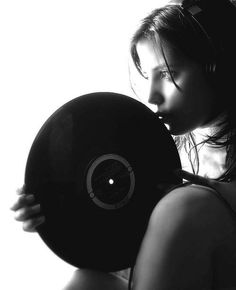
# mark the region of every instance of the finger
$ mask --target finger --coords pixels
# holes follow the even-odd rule
[[[179,169],[174,173],[178,176],[193,183],[206,186],[212,186],[214,182],[213,180],[197,175],[190,173],[184,170]]]
[[[32,204],[35,202],[35,199],[33,195],[31,194],[23,194],[21,195],[20,195],[16,202],[9,208],[14,211],[15,211],[21,208],[22,207]]]
[[[29,219],[35,215],[39,214],[41,211],[41,209],[40,204],[36,204],[36,205],[30,207],[26,207],[20,208],[20,209],[16,211],[15,219],[18,221],[27,221],[25,220]]]
[[[20,195],[25,193],[25,183],[22,187],[17,189],[16,192],[19,196]]]
[[[177,174],[183,178],[184,179],[189,181],[194,184],[206,186],[211,188],[215,190],[219,193],[221,192],[222,183],[219,182],[213,179],[208,178],[193,174],[188,172],[184,170],[178,170]]]
[[[192,174],[183,170],[178,170],[178,172],[176,172],[177,175],[193,183],[205,186],[207,186],[215,190],[216,194],[228,204],[235,213],[236,213],[236,200],[235,195],[236,179],[235,181],[227,182],[220,182],[216,180],[202,177],[197,175]]]
[[[23,224],[23,230],[27,232],[35,232],[38,226],[44,223],[45,221],[45,217],[43,216],[39,216],[39,217],[25,221]]]

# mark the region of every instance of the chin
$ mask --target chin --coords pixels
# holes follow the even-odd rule
[[[193,130],[185,129],[187,128],[182,128],[170,125],[171,124],[165,124],[166,127],[171,135],[176,136],[178,136],[183,135],[192,131]]]
[[[184,119],[181,123],[181,120],[177,120],[180,122],[170,122],[167,124],[165,124],[170,134],[174,136],[178,136],[185,135],[185,134],[193,132],[193,131],[201,126],[202,125],[198,123],[200,122],[194,122],[191,120],[189,120],[193,122],[187,122],[186,123]]]

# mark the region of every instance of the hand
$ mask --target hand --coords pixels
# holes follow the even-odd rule
[[[180,169],[178,169],[175,173],[176,173],[176,175],[195,184],[211,187],[212,188],[225,200],[235,213],[236,213],[236,179],[229,182],[220,182],[213,179],[207,178],[197,175],[188,172]]]
[[[28,232],[34,232],[36,231],[36,227],[43,223],[45,221],[45,217],[41,214],[40,204],[36,204],[34,196],[31,194],[27,194],[26,195],[24,186],[18,190],[17,189],[18,196],[19,194],[17,201],[12,205],[11,210],[15,211],[16,212],[15,219],[18,221],[22,221],[23,223],[23,229]]]

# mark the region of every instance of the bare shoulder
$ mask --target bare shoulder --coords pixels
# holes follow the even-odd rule
[[[223,202],[218,197],[216,193],[213,189],[204,186],[196,185],[190,185],[186,186],[180,187],[174,189],[169,193],[158,203],[153,212],[149,223],[154,225],[158,222],[163,221],[167,221],[171,224],[172,228],[181,229],[187,231],[191,234],[202,234],[209,237],[209,239],[218,240],[222,239],[235,228],[235,221],[232,217],[232,214]]]
[[[178,187],[169,192],[160,202],[159,205],[161,207],[171,206],[172,208],[181,206],[184,214],[192,213],[193,215],[194,213],[198,214],[199,212],[203,213],[206,211],[209,215],[213,210],[214,215],[219,212],[228,212],[228,209],[223,201],[219,197],[215,190],[205,186],[197,185],[194,184],[185,186],[181,187]]]
[[[211,190],[205,187],[196,186],[185,186],[173,190],[164,197],[160,201],[153,210],[143,242],[137,260],[136,271],[137,289],[208,289],[208,285],[211,281],[210,273],[211,271],[211,256],[218,241],[219,237],[219,223],[215,215],[215,210],[220,212],[217,198]]]

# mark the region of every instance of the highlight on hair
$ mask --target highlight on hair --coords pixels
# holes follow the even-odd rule
[[[142,22],[139,28],[134,35],[131,42],[130,51],[134,65],[141,76],[145,78],[141,65],[137,50],[137,45],[141,40],[146,39],[150,40],[157,46],[157,39],[161,41],[166,41],[186,56],[199,63],[204,67],[208,66],[209,62],[216,61],[216,73],[210,76],[206,70],[206,78],[208,78],[215,90],[216,104],[220,105],[224,117],[219,122],[217,132],[210,136],[206,136],[205,140],[200,144],[196,144],[193,132],[188,133],[183,136],[173,136],[179,150],[184,148],[188,154],[192,167],[194,173],[198,173],[199,167],[199,160],[198,153],[199,147],[206,143],[213,147],[225,148],[227,153],[226,158],[226,172],[220,176],[217,180],[229,180],[234,175],[236,175],[236,113],[234,107],[235,90],[234,85],[234,73],[236,65],[236,46],[234,43],[234,34],[230,35],[229,31],[236,31],[236,10],[232,4],[231,8],[234,10],[231,14],[235,15],[235,27],[225,27],[229,36],[225,45],[215,60],[215,52],[212,51],[212,47],[209,43],[197,24],[187,17],[179,5],[167,5],[151,12]],[[160,47],[166,63],[168,69],[169,67],[165,55],[164,47]],[[228,16],[221,13],[222,22],[223,18]],[[218,0],[221,1],[230,1],[228,0]],[[231,0],[231,2],[236,2],[235,0]],[[174,77],[171,78],[174,83]]]

